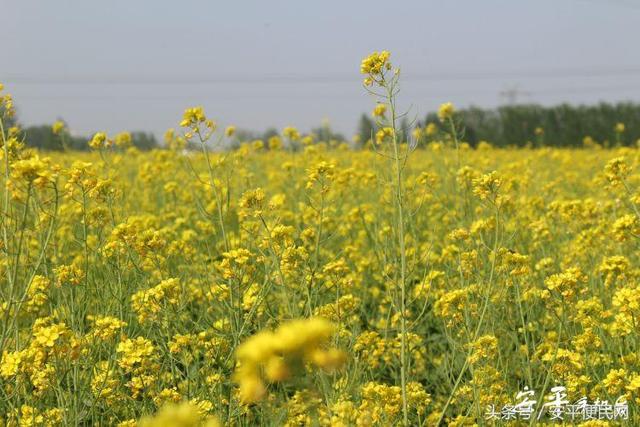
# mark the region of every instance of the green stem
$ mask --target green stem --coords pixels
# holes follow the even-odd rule
[[[394,154],[396,205],[398,236],[398,240],[400,255],[400,310],[401,332],[401,385],[403,417],[403,425],[409,426],[408,413],[407,386],[407,370],[408,366],[407,353],[407,334],[406,309],[406,277],[407,273],[406,260],[406,253],[404,231],[403,181],[403,161],[401,163],[399,143],[397,138],[396,121],[397,120],[394,93],[394,84],[393,82],[386,86],[388,99],[391,112],[391,126],[393,130],[392,138]]]

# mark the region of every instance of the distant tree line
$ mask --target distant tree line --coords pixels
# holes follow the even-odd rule
[[[63,140],[67,149],[82,151],[89,151],[88,142],[92,136],[74,136],[67,133],[63,136],[59,134],[55,134],[50,125],[39,125],[37,126],[30,126],[23,129],[25,141],[28,146],[44,150],[49,150],[54,151],[63,150]],[[151,133],[136,131],[131,133],[131,144],[141,150],[148,150],[159,147],[156,137]]]
[[[258,132],[241,129],[236,132],[235,136],[229,145],[229,148],[234,149],[239,148],[242,142],[245,142],[259,140],[267,143],[271,138],[280,136],[278,129],[271,127],[262,132]],[[344,135],[333,130],[328,122],[323,122],[322,124],[311,129],[312,130],[308,133],[312,135],[315,142],[326,142],[337,141],[342,142],[346,140]],[[265,144],[265,148],[268,149],[268,144]]]
[[[481,141],[486,141],[497,147],[535,145],[558,146],[563,147],[582,146],[586,136],[593,141],[605,145],[635,145],[640,135],[640,104],[628,102],[614,104],[604,103],[588,106],[577,106],[566,104],[549,107],[531,104],[502,106],[495,109],[489,109],[474,107],[459,110],[456,116],[464,130],[463,140],[474,146]],[[375,130],[375,122],[364,114],[360,120],[358,134],[361,141],[367,141]],[[430,123],[440,126],[436,113],[428,113],[425,119],[416,123],[416,127],[423,128]],[[406,129],[406,124],[399,127]]]
[[[21,126],[17,117],[13,116],[4,118],[4,126],[7,130],[12,127],[17,126],[21,128],[21,134],[27,146],[47,151],[62,151],[64,148],[73,150],[86,151],[90,149],[88,142],[93,135],[82,136],[72,135],[65,129],[57,134],[55,133],[52,125],[38,125],[25,127]],[[131,136],[131,144],[141,150],[150,150],[159,146],[157,139],[152,133],[140,131],[130,132]]]
[[[481,141],[486,141],[497,147],[518,146],[547,146],[570,147],[582,146],[586,137],[591,141],[604,145],[635,145],[640,137],[640,103],[622,102],[615,104],[604,103],[588,106],[577,106],[566,104],[548,107],[533,104],[501,106],[495,109],[472,107],[456,111],[456,118],[464,129],[462,139],[474,147]],[[63,150],[61,136],[55,134],[49,125],[25,127],[23,135],[28,146],[45,150]],[[401,139],[405,139],[415,130],[425,130],[429,124],[435,124],[436,128],[440,126],[436,113],[432,111],[423,119],[411,124],[405,117],[399,125]],[[255,132],[239,130],[227,148],[236,149],[241,142],[259,139],[266,142],[280,132],[272,128],[262,132]],[[363,144],[374,136],[378,126],[369,115],[363,114],[358,124],[356,146]],[[159,147],[158,141],[152,133],[137,131],[131,133],[132,145],[142,150],[147,150]],[[327,122],[311,130],[315,141],[345,141],[344,136],[333,131]],[[67,148],[81,151],[88,150],[88,142],[91,136],[75,136],[65,133],[65,144]],[[422,132],[421,141],[438,139],[442,134],[426,135]],[[4,125],[13,125],[18,122],[14,121]]]

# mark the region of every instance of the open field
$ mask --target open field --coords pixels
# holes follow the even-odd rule
[[[290,128],[270,141],[248,141],[235,151],[211,151],[206,148],[233,135],[233,128],[218,130],[199,108],[186,110],[180,129],[168,135],[168,148],[144,152],[128,146],[126,134],[113,138],[98,133],[90,142],[93,152],[36,152],[21,145],[20,131],[2,128],[0,310],[0,422],[9,425],[289,425],[495,425],[490,412],[522,401],[526,387],[536,392],[517,414],[522,425],[531,425],[539,413],[549,423],[553,407],[542,403],[563,386],[568,402],[608,400],[612,412],[625,400],[631,425],[640,423],[639,329],[640,297],[638,265],[640,154],[637,148],[602,149],[594,142],[584,149],[495,149],[487,142],[473,148],[459,140],[460,130],[452,105],[442,105],[440,130],[430,129],[431,141],[414,147],[397,137],[394,97],[395,78],[362,64],[369,86],[388,91],[374,113],[382,125],[373,142],[356,151],[339,142],[317,141]],[[605,412],[583,425],[607,425]],[[183,150],[188,139],[203,150]],[[65,130],[58,124],[62,146]]]

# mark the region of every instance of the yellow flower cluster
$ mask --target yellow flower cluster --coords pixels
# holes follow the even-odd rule
[[[190,402],[184,402],[179,404],[169,404],[162,407],[155,415],[143,417],[139,422],[134,424],[138,427],[219,427],[220,424],[216,417],[209,416],[199,407],[195,404]]]
[[[104,132],[97,132],[97,133],[93,135],[92,139],[90,140],[88,144],[92,149],[96,149],[96,150],[110,146],[112,142],[108,138],[106,133]]]
[[[182,127],[193,127],[199,125],[207,120],[204,111],[203,107],[199,106],[197,107],[188,108],[184,111],[183,118],[179,125]]]
[[[66,126],[66,125],[64,122],[60,121],[56,121],[52,126],[52,131],[55,135],[59,135],[60,134],[65,130]]]
[[[381,117],[385,115],[387,108],[385,104],[383,103],[377,103],[372,113],[373,116],[376,117]]]
[[[451,102],[447,102],[440,105],[439,109],[437,114],[440,121],[444,122],[452,118],[455,112],[455,108]]]
[[[291,141],[296,141],[300,139],[300,135],[297,129],[291,126],[288,126],[283,129],[282,134],[283,136],[287,138]]]
[[[4,85],[0,82],[0,107],[3,113],[7,117],[11,117],[15,114],[12,95],[7,93],[2,93],[4,89]]]
[[[626,163],[624,157],[618,157],[611,160],[606,164],[605,169],[605,175],[609,182],[614,186],[618,185],[622,185],[626,178],[627,178],[631,171],[630,167]]]
[[[32,156],[32,157],[22,160],[15,161],[12,165],[11,174],[11,178],[16,181],[30,183],[28,184],[43,187],[55,179],[57,173],[57,169],[52,169],[49,158],[41,158],[37,155]]]
[[[390,56],[390,52],[386,51],[374,52],[362,60],[360,68],[360,73],[368,76],[364,80],[364,84],[367,86],[371,86],[374,82],[378,82],[384,78],[384,72],[390,70],[392,66],[389,60]]]
[[[329,341],[335,330],[334,326],[328,321],[321,318],[313,318],[302,320],[295,320],[283,324],[274,331],[263,331],[253,336],[241,344],[236,351],[237,365],[235,377],[239,384],[239,391],[242,402],[251,403],[261,400],[266,393],[265,379],[270,382],[276,382],[288,379],[297,365],[308,363],[330,371],[340,368],[345,360],[345,354],[340,350],[333,348],[327,348]]]
[[[139,322],[143,323],[149,321],[155,321],[165,305],[174,305],[178,303],[181,290],[179,279],[172,278],[164,280],[156,286],[149,289],[136,292],[131,298],[132,308],[137,315]]]

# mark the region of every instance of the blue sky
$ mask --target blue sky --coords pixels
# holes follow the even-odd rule
[[[359,61],[372,50],[390,49],[393,60],[403,71],[401,102],[419,117],[448,100],[459,106],[474,105],[492,107],[509,101],[503,92],[516,90],[516,102],[535,102],[549,105],[561,102],[586,103],[640,99],[640,60],[634,43],[640,39],[640,2],[629,0],[475,0],[378,2],[374,1],[217,1],[112,0],[104,2],[81,0],[5,0],[0,36],[4,42],[0,80],[14,96],[22,124],[48,123],[63,117],[75,133],[86,134],[96,131],[146,130],[159,134],[178,123],[182,111],[190,105],[203,105],[209,115],[223,125],[232,124],[253,130],[294,125],[305,131],[326,119],[338,130],[351,135],[362,112],[370,111],[373,102],[360,85]]]

